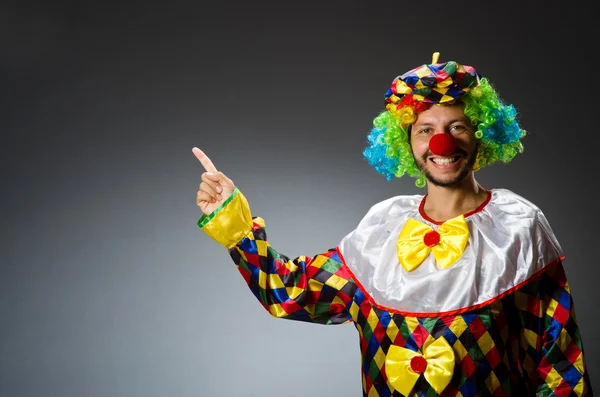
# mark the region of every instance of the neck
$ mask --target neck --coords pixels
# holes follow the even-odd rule
[[[473,173],[470,173],[459,185],[451,187],[441,187],[428,182],[427,189],[428,190],[424,205],[423,210],[427,216],[435,221],[442,222],[466,213],[473,211],[483,203],[487,197],[487,192],[475,179]]]

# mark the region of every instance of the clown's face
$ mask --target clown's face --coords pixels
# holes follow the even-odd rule
[[[453,105],[435,105],[420,114],[411,129],[410,140],[414,158],[417,165],[425,175],[428,181],[436,186],[449,187],[458,186],[473,169],[477,153],[477,140],[474,135],[475,130],[464,114],[464,106],[460,104]],[[451,153],[442,155],[433,153],[430,147],[430,139],[438,134],[448,134],[454,138],[455,148]]]

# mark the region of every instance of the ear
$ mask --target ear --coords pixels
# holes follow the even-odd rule
[[[413,124],[408,124],[406,127],[407,135],[407,139],[408,143],[411,148],[411,152],[412,150],[412,139],[411,141],[412,135],[412,128]]]

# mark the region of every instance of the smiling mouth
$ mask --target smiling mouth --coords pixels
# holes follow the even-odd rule
[[[448,165],[456,162],[459,158],[459,156],[453,156],[453,157],[433,158],[431,158],[431,161],[439,165]]]

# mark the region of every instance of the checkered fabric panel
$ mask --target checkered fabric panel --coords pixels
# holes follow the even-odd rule
[[[385,365],[386,354],[392,344],[418,351],[433,339],[444,337],[454,350],[456,363],[452,380],[441,396],[445,397],[516,396],[591,396],[590,382],[584,358],[580,333],[575,319],[573,302],[562,264],[554,266],[518,290],[489,305],[470,312],[450,316],[434,317],[412,317],[375,307],[353,280],[351,274],[335,249],[313,257],[301,256],[292,260],[274,250],[267,241],[263,220],[255,217],[253,232],[229,251],[240,272],[257,298],[269,313],[276,317],[325,324],[339,324],[353,321],[360,337],[363,397],[402,396],[388,384]],[[439,396],[422,375],[417,381],[410,396],[429,397]]]
[[[444,337],[455,351],[456,365],[454,377],[442,396],[492,396],[509,395],[516,390],[519,383],[519,376],[511,375],[518,371],[517,365],[506,353],[507,341],[503,340],[502,333],[495,319],[493,308],[489,307],[476,313],[436,318],[421,318],[404,316],[383,311],[374,307],[367,302],[362,305],[355,323],[361,337],[361,347],[363,371],[363,396],[401,396],[388,385],[384,364],[387,351],[392,344],[419,351],[428,340]],[[413,396],[438,396],[422,376],[417,382],[413,390]]]
[[[267,240],[263,219],[254,217],[253,233],[229,251],[240,272],[259,301],[268,312],[275,317],[325,324],[339,324],[351,321],[351,311],[357,304],[356,293],[358,289],[346,267],[342,263],[336,250],[332,249],[325,253],[312,257],[300,256],[292,260],[273,249]]]
[[[538,395],[559,397],[591,395],[590,383],[581,335],[576,320],[574,304],[563,265],[559,264],[550,268],[537,280],[528,284],[515,295],[515,304],[521,317],[523,331],[520,357],[530,377],[538,386]]]
[[[583,355],[583,347],[574,316],[572,300],[562,265],[558,264],[519,290],[488,306],[471,312],[453,316],[435,317],[410,317],[390,313],[372,306],[368,301],[364,301],[353,320],[361,338],[363,396],[401,396],[388,385],[384,363],[387,352],[391,344],[419,351],[428,339],[444,337],[455,351],[456,365],[453,380],[440,396],[482,397],[487,396],[591,396],[589,379]],[[411,396],[438,396],[422,375],[415,385]]]

